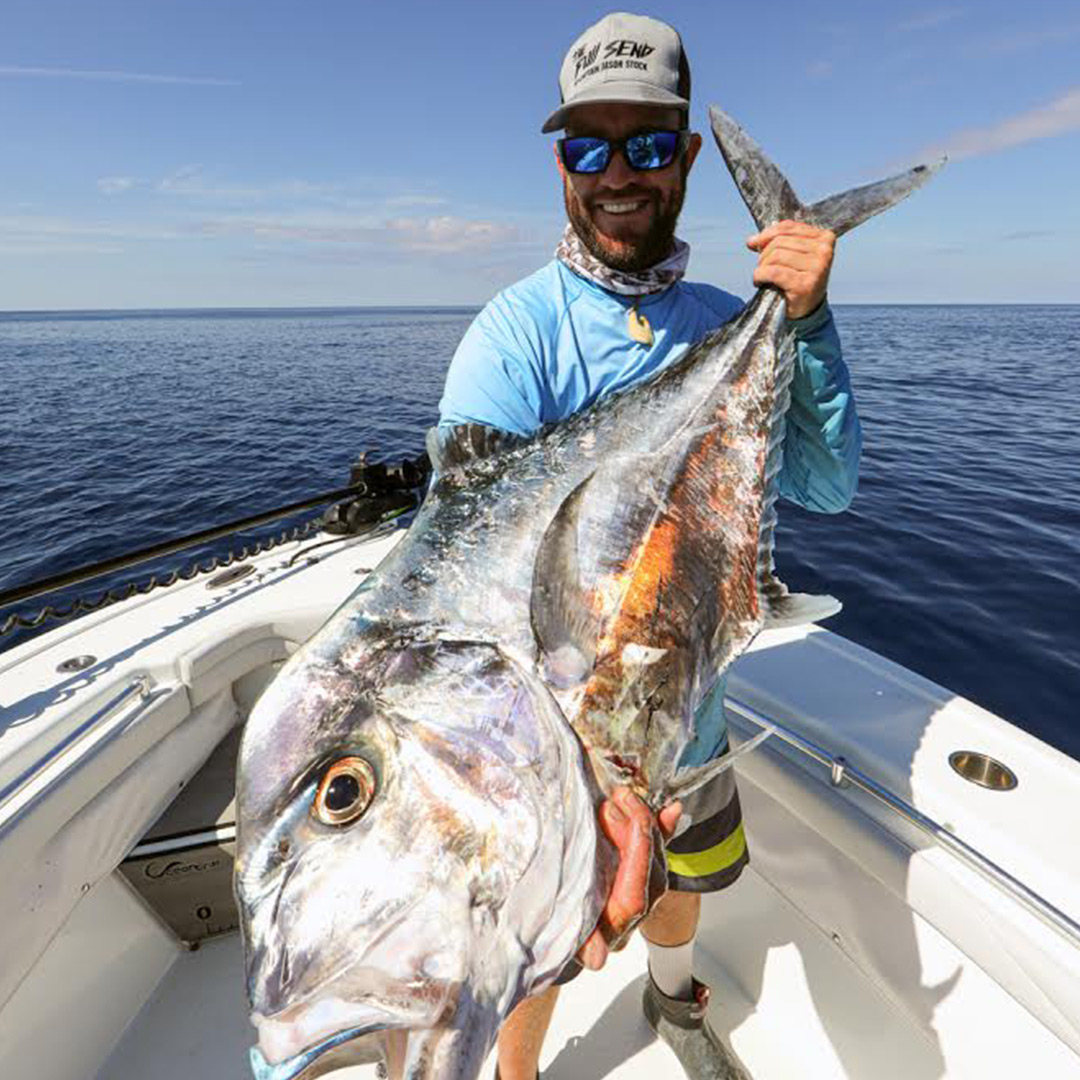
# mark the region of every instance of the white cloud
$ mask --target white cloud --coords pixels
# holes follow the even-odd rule
[[[112,176],[98,179],[97,184],[98,189],[104,194],[110,195],[117,194],[130,190],[138,184],[137,178],[118,176]]]
[[[521,240],[520,231],[514,226],[499,222],[465,219],[448,215],[427,218],[401,217],[381,221],[367,217],[352,218],[344,216],[326,215],[319,217],[225,217],[205,221],[202,226],[203,232],[216,235],[246,235],[288,242],[378,247],[431,254],[451,254],[489,250]]]
[[[949,7],[930,10],[905,20],[896,25],[897,30],[907,32],[917,32],[936,28],[963,15],[963,10],[955,7]]]
[[[806,70],[808,75],[814,78],[822,78],[830,76],[833,71],[833,65],[830,61],[824,60],[816,60],[808,65]]]
[[[323,198],[337,193],[340,189],[335,185],[314,183],[301,180],[293,180],[261,185],[242,185],[222,183],[206,176],[201,165],[186,165],[158,181],[156,187],[159,192],[176,196],[201,199],[256,202],[277,199]]]
[[[1008,118],[992,126],[960,131],[925,153],[935,156],[945,153],[953,160],[975,157],[1003,150],[1033,141],[1057,136],[1080,130],[1080,87],[1076,87],[1050,103]]]
[[[158,182],[157,189],[162,192],[182,194],[198,193],[205,189],[201,165],[187,165],[178,169]]]
[[[0,65],[0,76],[19,77],[73,79],[99,81],[211,86],[239,86],[239,82],[235,80],[194,76],[184,76],[104,70],[82,70],[58,68]]]
[[[389,197],[385,199],[385,206],[390,207],[421,206],[430,206],[445,205],[447,201],[446,197],[421,194],[403,194]]]
[[[1015,27],[1004,33],[982,37],[970,44],[967,49],[967,53],[980,57],[993,57],[1062,44],[1080,36],[1080,22],[1075,21],[1056,25],[1030,28],[1026,27]]]
[[[408,250],[438,253],[453,253],[462,251],[493,248],[518,238],[517,230],[511,226],[489,221],[472,221],[446,215],[432,218],[399,218],[385,222],[391,241]]]
[[[90,239],[155,241],[180,239],[184,234],[167,229],[115,223],[107,221],[78,221],[67,218],[44,215],[25,214],[21,215],[0,216],[0,241],[47,245],[62,241]]]

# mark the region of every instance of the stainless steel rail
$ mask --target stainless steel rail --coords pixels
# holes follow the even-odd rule
[[[237,832],[236,824],[226,824],[179,835],[152,840],[145,840],[137,845],[125,858],[125,862],[153,855],[158,855],[181,851],[211,844],[221,844],[235,841]]]
[[[812,741],[758,712],[743,702],[728,696],[725,700],[725,709],[756,725],[829,769],[831,783],[837,787],[848,784],[868,794],[932,839],[1067,939],[1073,946],[1080,946],[1080,923],[1050,903],[970,845],[893,793],[839,756],[833,755]]]
[[[0,791],[0,840],[4,837],[34,805],[88,753],[100,747],[129,717],[122,711],[134,700],[144,703],[150,698],[150,682],[147,676],[138,676],[122,690],[51,748],[29,768]]]

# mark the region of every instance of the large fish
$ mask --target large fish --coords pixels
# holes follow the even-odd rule
[[[832,598],[791,595],[772,573],[776,486],[795,352],[780,293],[766,287],[731,321],[648,382],[609,398],[535,438],[512,445],[487,429],[465,428],[443,452],[438,479],[404,540],[279,674],[248,718],[239,765],[237,890],[246,955],[248,988],[259,1044],[251,1056],[259,1080],[305,1078],[388,1051],[408,1080],[475,1080],[504,1018],[519,1001],[549,985],[598,923],[617,857],[597,826],[596,805],[618,784],[630,784],[654,809],[701,783],[716,766],[677,771],[702,697],[765,624],[817,620],[838,608]],[[759,228],[789,217],[843,233],[907,195],[929,177],[928,166],[804,207],[778,170],[730,118],[714,108],[711,127],[729,168]],[[657,844],[654,880],[662,880],[662,852]]]

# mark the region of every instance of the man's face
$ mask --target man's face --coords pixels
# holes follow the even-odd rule
[[[615,269],[632,271],[644,269],[670,255],[677,220],[683,204],[687,175],[702,143],[695,133],[685,154],[663,169],[639,171],[630,168],[621,149],[614,152],[603,174],[568,173],[559,161],[564,184],[565,205],[570,222],[588,250],[603,263]],[[566,136],[595,136],[616,140],[648,130],[676,130],[682,126],[682,113],[678,109],[632,104],[596,104],[579,106],[569,115]]]

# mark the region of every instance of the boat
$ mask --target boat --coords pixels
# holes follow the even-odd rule
[[[1080,763],[950,691],[820,627],[764,631],[732,671],[727,702],[752,862],[732,889],[705,898],[696,956],[697,975],[712,986],[711,1018],[757,1080],[938,1080],[945,1077],[1080,1079]],[[0,654],[0,1076],[56,1080],[246,1080],[254,1031],[249,1023],[231,872],[235,843],[233,796],[238,736],[253,702],[278,669],[405,535],[394,521],[342,532],[325,519],[272,547],[89,611]],[[653,1038],[640,1012],[646,951],[637,937],[599,973],[587,973],[563,990],[541,1063],[544,1080],[679,1080],[682,1071],[668,1049]],[[340,1071],[343,1078],[375,1078],[381,1067],[375,1062]]]

